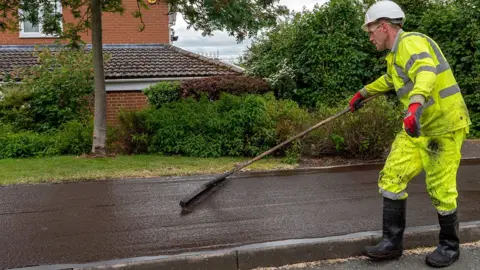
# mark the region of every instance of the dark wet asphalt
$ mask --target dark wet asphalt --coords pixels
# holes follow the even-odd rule
[[[47,185],[27,185],[0,188],[0,268],[7,268],[66,263],[83,263],[120,258],[169,254],[198,250],[216,249],[252,243],[298,238],[312,238],[345,234],[363,231],[380,230],[382,199],[377,193],[376,181],[379,169],[371,169],[362,171],[321,173],[306,171],[300,174],[246,178],[239,175],[229,180],[223,187],[190,214],[182,216],[178,201],[205,181],[191,178],[111,181]],[[480,215],[480,165],[465,165],[460,168],[458,179],[460,212],[461,221],[476,221]],[[407,226],[413,226],[437,224],[436,213],[425,191],[423,177],[417,177],[409,187],[408,216]]]

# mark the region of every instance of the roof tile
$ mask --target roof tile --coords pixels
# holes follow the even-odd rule
[[[104,52],[111,55],[110,60],[105,63],[105,73],[106,79],[150,78],[175,77],[187,76],[192,77],[235,74],[243,73],[243,69],[223,62],[205,57],[192,53],[171,45],[160,44],[147,46],[140,44],[136,45],[108,45],[104,47]],[[0,74],[11,72],[14,68],[30,66],[37,64],[37,58],[32,55],[33,50],[33,46],[0,46]]]

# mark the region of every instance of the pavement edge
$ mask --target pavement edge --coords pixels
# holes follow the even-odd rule
[[[301,239],[280,241],[249,245],[223,250],[164,256],[162,258],[121,263],[99,263],[85,267],[79,265],[70,269],[80,270],[107,269],[174,269],[191,270],[208,269],[243,270],[264,267],[275,267],[284,265],[332,259],[341,259],[360,255],[364,246],[375,244],[381,237],[381,231],[357,233],[341,236],[311,239]],[[439,225],[407,228],[404,237],[405,249],[436,246],[438,243]],[[460,235],[461,243],[475,242],[480,240],[480,221],[460,223]]]

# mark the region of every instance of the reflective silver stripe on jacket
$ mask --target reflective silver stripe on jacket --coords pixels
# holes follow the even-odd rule
[[[409,36],[420,36],[427,39],[427,40],[434,51],[436,56],[439,63],[436,68],[429,66],[425,66],[421,67],[417,70],[417,74],[422,71],[429,71],[439,74],[451,68],[448,63],[441,53],[437,45],[430,38],[423,34],[419,33],[409,33],[402,37],[402,39]],[[397,96],[400,98],[412,91],[414,86],[409,77],[405,74],[400,66],[396,64],[396,52],[393,59],[394,66],[399,77],[401,77],[405,85],[397,91]],[[426,52],[421,53],[412,55],[408,61],[405,68],[407,72],[407,74],[415,61],[422,58],[431,57],[431,55]]]
[[[429,71],[435,73],[433,74],[437,74],[437,69],[435,67],[429,66],[423,66],[419,68],[416,73],[418,74],[420,72],[425,71]]]
[[[393,88],[395,86],[393,84],[388,81],[387,75],[384,75],[384,79],[386,84],[389,88]]]
[[[402,79],[404,84],[408,82],[409,81],[410,81],[409,77],[404,73],[402,68],[399,65],[395,64],[394,65],[394,66],[397,72],[398,76],[400,76]]]
[[[430,97],[428,101],[423,105],[424,109],[426,109],[434,104],[435,102],[433,97]]]
[[[437,59],[439,63],[436,67],[437,71],[437,74],[439,74],[449,69],[450,69],[450,67],[447,61],[443,56],[440,51],[440,50],[433,40],[427,36],[423,34],[419,33],[409,33],[402,37],[402,39],[409,36],[419,36],[425,38],[430,44],[430,45],[434,51]]]
[[[460,92],[460,89],[458,85],[459,84],[455,84],[455,85],[448,87],[442,90],[440,90],[439,94],[441,98],[445,98],[450,96],[452,95]]]
[[[432,57],[429,53],[425,52],[421,52],[423,53],[415,54],[411,55],[410,59],[407,62],[405,68],[407,74],[408,74],[410,70],[416,61],[422,59],[428,58],[432,58]]]
[[[459,87],[458,84],[455,84],[455,85],[448,87],[442,90],[440,90],[439,94],[442,99],[446,98],[455,94],[461,92]],[[425,103],[423,107],[426,109],[431,106],[435,103],[435,101],[433,97],[430,97],[428,101],[428,102]]]
[[[414,86],[414,83],[412,81],[408,81],[404,86],[398,89],[396,93],[397,93],[398,98],[401,98],[406,95],[413,90]]]
[[[399,40],[395,45],[398,46],[402,39],[411,36],[419,36],[425,38],[429,43],[435,53],[437,59],[439,63],[436,67],[426,66],[422,66],[417,70],[417,74],[422,71],[430,71],[436,74],[439,74],[451,68],[450,67],[447,61],[443,56],[440,51],[438,47],[432,39],[425,35],[420,33],[408,33]],[[401,98],[406,95],[413,90],[414,84],[400,66],[396,64],[396,48],[394,48],[393,63],[395,69],[398,75],[403,80],[404,86],[397,90],[397,96]],[[407,73],[411,68],[416,60],[432,56],[426,52],[421,53],[412,55],[407,62],[405,69]],[[452,91],[452,95],[460,91],[457,84],[458,90],[454,89],[454,86],[448,88],[441,91],[449,90],[442,95],[442,91],[440,94],[443,99]],[[429,106],[434,104],[433,98],[430,98],[429,102],[433,102]],[[425,105],[429,103],[427,102]]]

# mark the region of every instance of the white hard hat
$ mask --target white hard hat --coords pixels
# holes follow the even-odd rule
[[[365,22],[362,26],[363,30],[367,31],[367,25],[371,23],[376,21],[381,18],[394,19],[401,19],[402,25],[405,21],[405,15],[400,6],[398,6],[395,2],[387,0],[382,0],[377,2],[370,6],[365,15]]]

